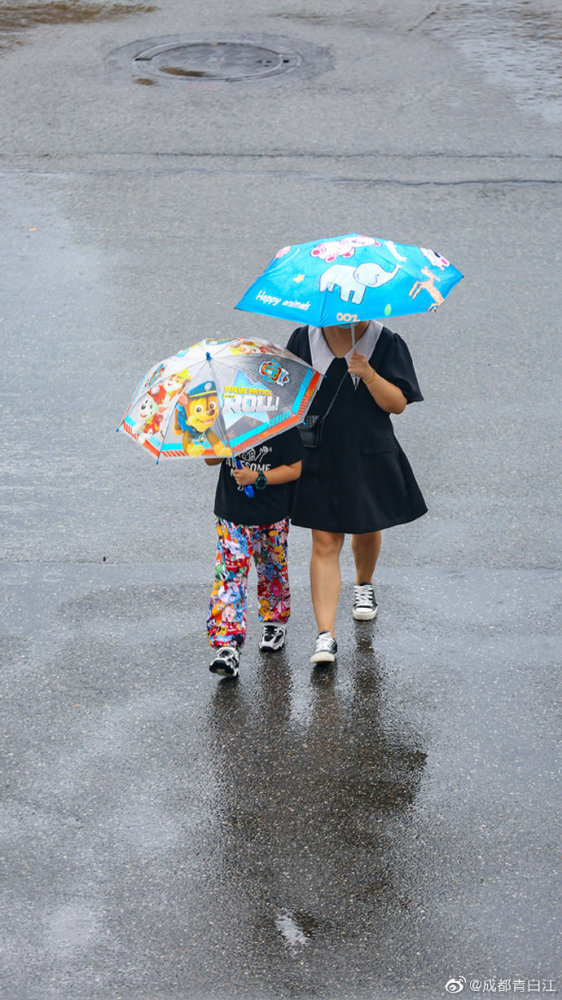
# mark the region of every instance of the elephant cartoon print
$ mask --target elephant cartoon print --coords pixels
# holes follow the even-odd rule
[[[367,262],[359,265],[355,268],[349,265],[337,264],[327,269],[320,277],[320,291],[333,291],[337,285],[340,289],[340,297],[342,301],[358,304],[362,302],[366,288],[375,288],[387,283],[393,279],[401,268],[398,264],[390,273],[374,262]]]

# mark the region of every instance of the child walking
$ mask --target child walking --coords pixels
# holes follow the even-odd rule
[[[293,428],[240,455],[241,468],[237,468],[234,459],[204,459],[208,465],[221,464],[215,497],[214,512],[217,519],[217,548],[215,574],[207,621],[207,635],[215,654],[209,668],[212,673],[234,679],[239,675],[240,652],[245,642],[248,575],[253,560],[257,573],[258,615],[263,627],[259,649],[265,652],[279,651],[284,645],[286,625],[290,615],[290,595],[287,560],[287,543],[294,482],[300,477],[302,446],[298,431]],[[249,497],[244,490],[245,485],[253,487],[254,495]]]

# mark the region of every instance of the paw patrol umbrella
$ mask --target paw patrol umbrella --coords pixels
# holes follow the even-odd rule
[[[211,457],[235,456],[301,422],[306,414],[322,379],[322,375],[285,349],[261,340],[239,338],[228,340],[204,340],[156,364],[141,381],[117,430],[123,430],[156,457],[157,462],[162,458]]]
[[[263,273],[246,291],[236,308],[255,313],[260,313],[313,326],[352,325],[362,321],[436,310],[454,286],[463,276],[447,259],[434,250],[396,243],[389,240],[351,233],[341,237],[282,247]]]

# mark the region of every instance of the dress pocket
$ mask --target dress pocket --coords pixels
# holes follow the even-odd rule
[[[360,450],[361,454],[376,454],[392,452],[396,452],[397,448],[397,441],[392,432],[378,432],[363,433],[360,442]]]

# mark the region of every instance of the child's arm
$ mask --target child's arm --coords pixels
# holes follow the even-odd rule
[[[268,485],[278,485],[298,479],[301,475],[302,461],[296,463],[280,465],[264,473]],[[240,469],[233,469],[233,475],[239,486],[253,485],[258,477],[259,472],[244,466]]]
[[[224,460],[224,458],[215,457],[211,458],[205,457],[204,460],[207,465],[211,466],[221,464]]]

